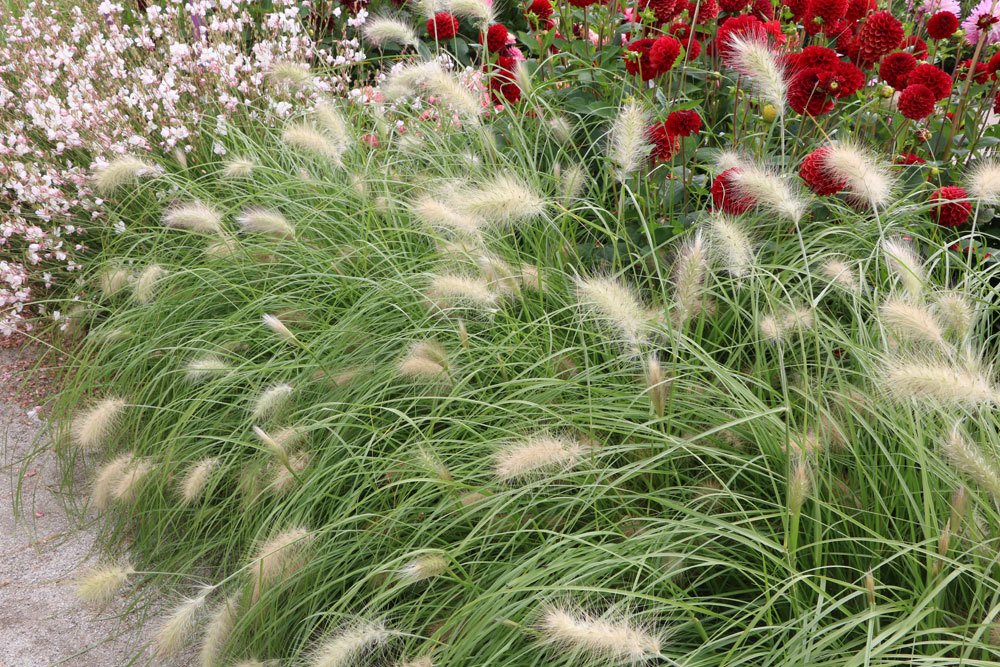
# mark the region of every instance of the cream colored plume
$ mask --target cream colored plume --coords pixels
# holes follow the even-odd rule
[[[731,275],[738,278],[743,278],[750,274],[756,259],[756,250],[753,242],[748,234],[739,223],[724,215],[718,214],[712,216],[708,225],[710,243],[709,252],[724,269]]]
[[[490,313],[497,310],[498,295],[492,291],[487,281],[481,278],[454,274],[433,276],[425,294],[429,301],[436,307],[443,310],[458,306],[467,306],[480,309]]]
[[[948,436],[945,440],[942,447],[945,457],[956,470],[968,476],[992,495],[996,500],[1000,500],[1000,469],[994,461],[994,457],[987,457],[980,448],[970,441],[961,428],[960,424],[955,424]]]
[[[215,457],[207,457],[190,466],[180,482],[179,490],[182,503],[189,504],[193,503],[201,497],[212,473],[219,466],[219,459]]]
[[[965,295],[954,291],[937,294],[933,307],[938,319],[943,323],[947,331],[961,340],[967,338],[974,328],[976,320],[976,314],[974,306]]]
[[[383,94],[391,100],[423,93],[438,97],[454,111],[468,120],[477,121],[483,110],[483,105],[475,95],[452,74],[446,71],[438,61],[422,61],[401,67],[390,75],[382,87]]]
[[[547,203],[543,196],[539,193],[520,176],[509,172],[500,174],[479,185],[474,185],[458,189],[454,194],[453,204],[457,210],[474,219],[501,226],[512,226],[529,222],[545,215]]]
[[[199,654],[200,667],[218,667],[219,659],[227,644],[238,619],[239,611],[239,598],[236,594],[220,602],[212,612],[210,619],[205,629]]]
[[[737,170],[730,172],[730,183],[738,196],[752,199],[758,207],[792,223],[799,223],[807,208],[807,202],[791,189],[787,181],[771,168],[765,167],[745,159],[740,159]]]
[[[623,106],[613,121],[608,137],[608,154],[612,164],[616,166],[618,179],[624,181],[628,175],[636,171],[645,161],[651,149],[647,134],[648,114],[639,102],[632,100]]]
[[[673,270],[673,295],[676,321],[680,326],[685,324],[702,312],[708,263],[708,246],[699,230],[693,237],[684,242],[678,251]]]
[[[920,296],[927,281],[923,263],[910,243],[899,238],[888,238],[883,240],[881,247],[891,271],[900,281],[905,291],[910,297],[915,298]]]
[[[82,574],[76,583],[76,592],[78,597],[85,602],[103,605],[111,601],[120,589],[124,586],[135,571],[131,564],[126,562],[121,564],[100,565],[89,570]]]
[[[294,88],[301,88],[311,84],[312,76],[308,64],[286,61],[279,61],[272,64],[267,74],[272,83],[289,85]]]
[[[727,50],[724,58],[725,64],[747,78],[754,94],[766,103],[770,103],[781,116],[785,114],[788,89],[788,82],[785,69],[778,54],[774,52],[768,44],[766,39],[754,34],[748,35],[733,34],[729,37]]]
[[[107,397],[97,402],[73,420],[71,430],[72,441],[79,447],[87,451],[93,451],[106,444],[106,440],[110,437],[126,405],[125,401],[117,397]]]
[[[157,166],[134,156],[124,156],[114,160],[94,172],[93,179],[95,188],[101,195],[107,195],[119,188],[137,183],[144,178],[160,174],[162,170]]]
[[[237,222],[245,232],[262,234],[281,239],[289,239],[294,238],[295,232],[293,227],[288,221],[283,214],[276,210],[260,208],[250,208],[245,211],[237,218]]]
[[[500,451],[494,458],[494,473],[499,480],[509,482],[527,479],[547,473],[571,468],[579,461],[586,449],[582,443],[567,436],[557,436],[546,434],[536,434],[521,441],[510,444]]]
[[[202,202],[193,202],[187,204],[179,205],[169,209],[164,215],[163,222],[165,226],[178,229],[183,229],[197,233],[212,234],[219,234],[222,230],[222,217],[216,209]]]
[[[406,584],[412,584],[441,575],[448,570],[448,561],[443,555],[434,553],[418,556],[404,565],[398,570],[397,575],[402,582]]]
[[[248,568],[249,574],[253,582],[253,600],[257,600],[264,589],[278,581],[289,577],[305,565],[314,536],[304,527],[299,526],[286,529],[275,534],[260,544]]]
[[[146,267],[139,275],[133,287],[133,295],[136,301],[141,304],[148,304],[154,299],[158,282],[167,274],[167,271],[158,265],[153,264]]]
[[[648,336],[651,324],[648,312],[635,293],[634,289],[616,279],[608,277],[599,277],[583,278],[575,278],[576,297],[581,309],[597,317],[616,333],[620,341],[633,350],[645,342]]]
[[[825,260],[820,266],[820,274],[833,284],[849,292],[860,292],[860,284],[854,269],[844,260],[836,257]]]
[[[254,162],[247,158],[235,157],[225,162],[223,166],[222,177],[226,179],[240,179],[250,177],[256,166]]]
[[[416,46],[419,42],[417,35],[409,24],[394,18],[381,16],[367,18],[362,28],[362,34],[367,41],[379,47],[394,43],[401,46]]]
[[[225,375],[233,370],[232,366],[216,354],[205,354],[189,361],[186,366],[186,376],[188,381],[197,384],[218,377]]]
[[[1000,163],[994,160],[984,160],[978,162],[967,176],[967,190],[971,198],[987,204],[1000,204]]]
[[[345,667],[359,664],[360,658],[372,651],[390,639],[394,633],[386,628],[383,623],[373,622],[364,622],[345,628],[334,634],[320,644],[316,649],[309,662],[309,667]]]
[[[442,0],[441,5],[453,14],[461,18],[467,18],[479,24],[483,30],[495,21],[495,13],[494,2],[491,0]]]
[[[1000,405],[1000,391],[988,376],[976,369],[953,365],[933,359],[911,359],[893,358],[885,363],[883,374],[883,385],[890,396],[900,400],[912,400],[933,405],[971,408],[982,405]]]
[[[132,465],[134,456],[130,451],[118,456],[102,466],[97,472],[92,487],[92,500],[97,510],[106,509],[113,497],[113,493]]]
[[[450,381],[450,363],[448,355],[444,348],[435,341],[423,341],[412,345],[398,366],[398,370],[401,375],[414,379],[441,381]]]
[[[287,125],[282,134],[282,140],[289,146],[302,152],[330,160],[337,165],[341,164],[341,160],[343,149],[340,145],[310,122],[298,122]]]
[[[166,617],[155,635],[153,646],[155,655],[160,658],[165,658],[179,655],[188,646],[189,642],[197,627],[204,608],[209,591],[207,588],[194,597],[183,600]]]
[[[294,390],[291,384],[283,383],[269,387],[260,393],[255,400],[251,414],[254,421],[262,421],[268,419],[281,412],[287,404]]]
[[[537,627],[542,636],[542,641],[564,651],[578,651],[611,664],[638,664],[656,659],[660,654],[661,640],[655,633],[635,623],[623,615],[608,613],[601,616],[596,616],[571,608],[551,606],[545,609]]]
[[[885,301],[880,308],[880,316],[884,325],[899,336],[911,340],[928,342],[941,346],[945,345],[943,329],[929,309],[924,306],[915,304],[907,300],[896,298],[890,298]]]
[[[846,181],[845,189],[856,204],[862,204],[873,209],[884,209],[890,202],[894,183],[888,166],[878,161],[867,151],[847,142],[839,142],[829,146],[822,158],[822,166],[832,176]]]
[[[486,224],[483,219],[463,212],[431,195],[423,195],[410,205],[410,210],[420,223],[432,229],[441,229],[471,237],[478,236],[482,227]]]

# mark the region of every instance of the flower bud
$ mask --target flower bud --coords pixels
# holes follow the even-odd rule
[[[762,108],[761,115],[763,120],[768,123],[771,123],[775,121],[777,117],[777,110],[775,106],[771,104],[767,104]]]
[[[893,87],[889,85],[883,85],[879,92],[880,96],[887,99],[891,98],[895,92]]]

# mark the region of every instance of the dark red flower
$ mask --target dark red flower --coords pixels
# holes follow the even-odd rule
[[[459,26],[459,21],[455,16],[447,12],[439,12],[426,22],[426,29],[429,36],[435,39],[443,41],[452,39],[458,34]]]
[[[850,0],[844,19],[850,24],[855,24],[865,18],[868,14],[877,9],[877,0]]]
[[[831,148],[827,146],[813,151],[804,158],[799,171],[799,175],[809,188],[819,196],[827,196],[843,190],[847,186],[847,181],[832,174],[825,164],[826,155],[830,152]]]
[[[925,85],[918,83],[909,85],[903,90],[898,99],[898,109],[903,116],[912,120],[920,120],[927,117],[934,111],[935,97],[931,89]]]
[[[681,45],[679,41],[673,37],[668,35],[663,35],[655,39],[649,51],[649,59],[656,76],[662,75],[670,69],[674,64],[681,50]]]
[[[922,64],[915,67],[909,74],[906,81],[907,85],[921,84],[927,87],[934,95],[935,100],[940,100],[948,97],[951,91],[952,85],[951,77],[942,70],[930,64]]]
[[[498,23],[490,26],[487,31],[485,41],[487,48],[490,53],[499,53],[506,48],[509,34],[507,28],[503,25]]]
[[[689,16],[694,18],[697,24],[704,24],[717,18],[719,11],[719,6],[716,0],[703,0],[700,3],[695,0],[689,0],[687,7]]]
[[[656,19],[660,24],[667,23],[672,20],[681,13],[686,6],[686,0],[645,0],[645,7],[652,10]]]
[[[701,43],[696,40],[692,40],[689,42],[685,41],[684,45],[687,51],[686,54],[686,60],[691,61],[698,57],[701,51],[702,47]]]
[[[756,204],[753,198],[743,194],[738,194],[734,177],[742,171],[738,168],[734,167],[725,170],[718,174],[713,181],[711,191],[714,207],[726,213],[739,215],[746,212],[753,208]]]
[[[797,113],[818,116],[827,113],[833,109],[835,100],[851,95],[858,91],[864,83],[864,74],[853,64],[837,61],[833,66],[824,68],[812,67],[801,70],[790,80],[788,95],[789,104]]]
[[[632,75],[640,75],[643,81],[647,81],[653,79],[657,74],[656,68],[652,64],[650,57],[650,50],[655,40],[648,38],[643,38],[634,41],[628,45],[624,54],[626,71]]]
[[[843,36],[854,36],[851,30],[851,26],[846,20],[843,19],[823,25],[823,32],[827,37],[838,40]]]
[[[717,30],[715,43],[719,53],[724,61],[728,57],[730,48],[729,43],[734,36],[753,37],[755,36],[765,40],[769,32],[764,23],[754,16],[750,15],[740,15],[726,20]]]
[[[909,166],[922,164],[926,164],[926,160],[912,153],[900,153],[894,161],[896,165]]]
[[[533,0],[526,9],[526,14],[535,16],[540,21],[546,21],[552,17],[554,10],[550,0]]]
[[[801,52],[788,54],[785,58],[785,64],[789,70],[794,72],[813,67],[823,69],[828,69],[834,67],[839,61],[836,52],[832,49],[826,47],[814,45],[804,47]]]
[[[787,7],[792,15],[792,19],[797,22],[803,21],[809,12],[810,6],[809,0],[781,0],[782,6]]]
[[[922,39],[914,35],[911,35],[903,40],[899,49],[912,53],[918,60],[922,60],[926,58],[928,54],[928,50],[926,42]]]
[[[993,110],[995,114],[1000,114],[1000,92],[998,92],[994,100],[993,106]]]
[[[652,146],[650,156],[655,162],[667,162],[671,160],[679,148],[679,139],[672,133],[669,130],[666,122],[661,122],[653,125],[647,130],[647,136]]]
[[[810,4],[810,12],[813,17],[821,19],[824,24],[830,24],[844,18],[848,8],[849,0],[812,0]]]
[[[858,33],[858,41],[861,52],[867,57],[874,60],[896,49],[902,43],[904,32],[901,24],[889,11],[879,11],[868,16]]]
[[[973,80],[978,84],[985,84],[990,78],[991,74],[987,63],[980,62],[976,64],[975,73]],[[965,59],[959,64],[958,73],[958,80],[964,80],[967,78],[970,65],[971,65],[971,59]]]
[[[959,26],[959,22],[957,16],[950,12],[941,11],[935,14],[929,18],[926,26],[929,37],[936,40],[946,39],[952,36],[957,30]]]
[[[741,12],[748,4],[749,0],[718,0],[718,4],[721,10],[734,14]]]
[[[770,0],[752,0],[750,8],[750,13],[763,21],[769,21],[774,19],[775,17],[774,9]]]
[[[595,3],[599,0],[569,0],[569,4],[573,6],[582,8],[587,7]]]
[[[510,69],[498,63],[496,66],[485,65],[484,69],[489,68],[490,75],[488,78],[489,87],[493,103],[498,105],[506,103],[514,105],[520,101],[521,91],[516,82],[514,72]]]
[[[996,74],[999,69],[1000,71],[1000,52],[997,52],[991,57],[987,63],[987,68],[992,78],[997,79]]]
[[[931,218],[938,224],[945,227],[956,227],[965,223],[970,216],[972,208],[968,201],[960,201],[968,198],[966,189],[956,186],[944,186],[930,195],[929,201],[934,205],[930,212]]]
[[[901,89],[905,87],[907,82],[907,76],[917,67],[917,60],[912,54],[900,51],[891,53],[883,57],[879,69],[879,75],[887,83],[894,88]]]
[[[689,136],[699,131],[702,125],[702,121],[698,113],[693,110],[679,110],[669,114],[664,124],[668,132],[676,136],[684,137]]]

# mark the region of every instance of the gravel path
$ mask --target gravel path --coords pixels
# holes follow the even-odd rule
[[[0,667],[46,667],[53,665],[72,667],[117,667],[129,665],[142,646],[139,636],[116,618],[125,604],[121,601],[100,613],[76,600],[72,581],[82,567],[94,562],[94,535],[65,514],[59,498],[58,470],[51,450],[39,437],[44,424],[28,416],[26,408],[14,401],[8,385],[0,395],[0,573]],[[0,370],[14,370],[14,384],[26,352],[0,348]],[[23,482],[20,518],[14,517],[14,502],[19,480]],[[42,445],[46,450],[32,461],[27,471],[21,470],[30,452]]]

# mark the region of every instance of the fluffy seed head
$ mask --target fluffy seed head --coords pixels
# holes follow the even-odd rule
[[[608,143],[609,158],[616,168],[619,180],[623,180],[641,166],[649,152],[649,143],[647,134],[648,116],[641,104],[635,101],[630,101],[621,108],[610,129]]]
[[[157,265],[153,264],[146,267],[140,274],[133,287],[133,295],[136,301],[141,304],[147,304],[151,302],[155,296],[155,292],[157,284],[166,274],[166,270]]]
[[[373,622],[358,624],[341,630],[324,641],[316,650],[309,663],[309,667],[345,667],[356,664],[359,657],[370,652],[386,642],[394,634],[381,623]]]
[[[364,38],[369,42],[380,47],[386,44],[393,43],[403,46],[416,46],[419,41],[416,34],[409,24],[390,17],[369,17],[365,22],[362,29]]]
[[[582,166],[574,164],[560,170],[559,175],[559,199],[566,205],[578,199],[585,190],[588,183],[588,173]]]
[[[403,566],[397,573],[401,581],[407,584],[413,584],[440,575],[447,571],[448,567],[448,560],[439,554],[427,554],[414,559]]]
[[[892,197],[893,181],[888,168],[873,158],[869,153],[850,143],[841,142],[830,146],[823,156],[822,167],[834,177],[846,182],[846,190],[855,204],[863,205],[876,210],[885,208]]]
[[[1000,390],[983,374],[973,369],[954,366],[936,360],[919,360],[891,359],[886,362],[883,374],[885,388],[889,395],[898,400],[912,400],[933,405],[973,408],[977,405],[1000,404]]]
[[[785,70],[777,54],[773,52],[766,40],[756,35],[742,35],[734,34],[729,37],[727,52],[724,58],[725,64],[749,79],[753,93],[765,102],[771,104],[780,116],[785,112],[788,89],[788,83]]]
[[[305,64],[286,61],[281,61],[273,63],[268,73],[268,77],[272,83],[281,84],[286,84],[294,88],[302,87],[310,83],[312,76],[309,69],[309,66]]]
[[[85,412],[76,417],[73,421],[71,431],[72,441],[79,447],[87,451],[92,451],[101,447],[114,429],[126,405],[125,401],[116,397],[108,397],[97,402]]]
[[[164,620],[156,634],[153,645],[155,654],[161,658],[179,655],[187,646],[190,638],[197,626],[198,620],[205,606],[208,589],[196,596],[183,600],[174,609]]]
[[[95,477],[92,488],[92,500],[97,510],[105,509],[111,501],[113,492],[133,463],[133,454],[129,452],[120,455],[102,466],[98,471]]]
[[[93,176],[94,187],[100,194],[107,195],[119,188],[136,183],[143,178],[159,174],[161,170],[159,167],[134,156],[123,156],[109,163],[95,172]]]
[[[336,143],[325,134],[317,129],[312,123],[304,122],[296,122],[288,125],[283,132],[282,139],[287,145],[302,152],[331,160],[336,164],[340,164],[342,150]]]
[[[147,476],[153,471],[154,467],[150,460],[144,458],[132,461],[120,477],[111,491],[111,498],[116,501],[129,502],[135,500]]]
[[[882,241],[882,249],[890,269],[894,275],[898,278],[907,294],[915,299],[921,295],[926,279],[923,263],[910,243],[899,238],[889,238]]]
[[[738,198],[751,200],[760,208],[788,221],[795,223],[800,221],[807,208],[806,202],[774,171],[747,161],[743,161],[737,171],[730,172],[729,181]]]
[[[294,238],[294,228],[280,212],[274,210],[258,208],[253,208],[247,210],[237,218],[237,222],[245,232],[264,234],[280,239],[287,239]]]
[[[582,309],[601,319],[608,327],[617,333],[621,341],[631,348],[636,348],[646,340],[649,328],[649,320],[647,311],[632,289],[616,279],[607,277],[594,277],[590,278],[577,278],[575,282],[577,301]]]
[[[189,382],[197,384],[219,376],[225,375],[233,370],[231,365],[215,354],[207,354],[188,361],[186,368],[186,377]]]
[[[899,335],[908,339],[933,343],[939,345],[944,345],[944,333],[934,316],[926,307],[914,304],[902,299],[893,298],[885,300],[880,309],[880,314],[883,324]]]
[[[799,457],[794,463],[788,480],[787,499],[789,508],[792,513],[798,513],[809,494],[811,489],[811,483],[809,465],[805,457]]]
[[[252,418],[256,421],[263,421],[281,412],[286,405],[293,391],[293,387],[289,384],[283,383],[265,389],[255,400],[252,412]]]
[[[813,309],[808,307],[800,307],[778,314],[770,314],[762,317],[759,323],[759,329],[763,338],[769,342],[774,343],[782,342],[792,333],[798,331],[805,331],[811,329],[815,323],[815,313]]]
[[[953,291],[940,294],[936,299],[934,305],[934,311],[938,318],[949,332],[961,340],[965,339],[971,332],[975,324],[975,311],[970,301],[962,294]]]
[[[510,482],[531,478],[550,471],[571,468],[578,462],[585,449],[580,442],[565,436],[555,436],[544,434],[536,434],[521,441],[508,445],[494,457],[494,472],[499,481]]]
[[[129,577],[133,575],[135,571],[128,562],[122,564],[104,565],[95,567],[83,574],[76,582],[76,595],[85,602],[103,605],[111,601],[120,588],[125,585]]]
[[[489,312],[495,311],[498,298],[497,294],[492,291],[489,284],[484,279],[467,276],[451,274],[434,276],[425,293],[430,302],[440,309],[445,310],[451,307],[464,305],[485,310]]]
[[[311,453],[304,451],[291,453],[284,464],[278,463],[272,466],[268,490],[277,494],[285,493],[297,483],[297,476],[304,472],[311,462]]]
[[[503,226],[512,226],[528,222],[543,216],[546,210],[546,200],[520,177],[511,173],[503,173],[476,187],[465,188],[455,194],[455,206],[461,212],[475,219],[484,220],[488,223]]]
[[[295,336],[292,332],[277,316],[270,314],[263,314],[262,321],[265,327],[269,329],[273,332],[280,338],[288,342],[293,344],[298,342]]]
[[[223,233],[220,237],[214,240],[205,247],[205,255],[209,258],[213,258],[217,259],[230,257],[235,254],[239,247],[237,241],[230,235]]]
[[[220,603],[211,614],[210,620],[205,630],[199,655],[201,667],[217,667],[219,658],[227,643],[238,619],[239,609],[239,598],[234,595]]]
[[[312,115],[318,125],[342,152],[347,150],[351,143],[351,134],[348,124],[336,103],[331,101],[319,101],[312,110]]]
[[[305,565],[313,537],[306,528],[300,526],[286,529],[277,533],[259,545],[249,567],[249,573],[254,582],[253,599],[257,600],[262,590],[280,579],[286,579]]]
[[[171,228],[182,229],[198,233],[209,234],[219,234],[222,230],[222,217],[216,209],[202,202],[193,202],[188,204],[178,205],[168,210],[164,215],[163,221],[164,225]]]
[[[958,423],[951,430],[943,444],[943,452],[946,458],[955,469],[969,477],[986,490],[996,499],[1000,499],[1000,468],[988,458],[982,452],[964,433]]]
[[[856,274],[850,265],[844,260],[837,258],[831,258],[824,261],[820,267],[820,272],[827,280],[845,290],[851,292],[859,292],[860,286]]]
[[[1000,204],[1000,163],[993,160],[986,160],[978,163],[967,177],[967,191],[971,198],[975,199],[988,204]]]
[[[424,341],[413,344],[405,357],[401,360],[398,370],[401,375],[414,379],[445,381],[449,380],[449,359],[447,353],[441,345],[434,341]]]
[[[700,231],[682,245],[678,252],[673,271],[675,316],[679,325],[685,324],[702,312],[705,287],[705,279],[708,267],[708,247]]]
[[[398,663],[397,663],[396,667],[435,667],[432,658],[428,656],[423,657]]]
[[[746,277],[750,272],[754,264],[756,252],[752,240],[743,228],[738,223],[724,215],[715,215],[710,219],[709,228],[711,242],[709,250],[729,274],[738,278]]]
[[[180,494],[182,503],[186,504],[190,504],[196,501],[202,494],[212,473],[219,466],[219,459],[214,457],[208,457],[190,466],[180,483]]]
[[[245,158],[237,158],[226,161],[223,166],[222,177],[226,179],[240,179],[250,177],[256,165],[252,160]]]
[[[467,18],[474,21],[484,27],[489,25],[494,22],[495,18],[494,9],[494,3],[489,0],[444,0],[442,4],[448,11],[458,17]]]
[[[410,210],[419,222],[432,229],[441,229],[471,237],[477,236],[485,223],[483,219],[459,211],[449,205],[429,195],[421,197],[411,204]]]
[[[666,378],[659,361],[655,355],[651,355],[647,360],[645,367],[645,378],[647,390],[656,416],[661,418],[664,417],[666,401],[669,394],[672,382]]]
[[[128,284],[132,277],[131,273],[122,267],[112,266],[102,271],[99,275],[99,285],[102,295],[106,298],[110,298],[121,292]]]
[[[613,661],[618,664],[628,661],[642,663],[655,659],[660,653],[661,640],[654,633],[633,623],[625,617],[608,615],[598,617],[570,608],[549,607],[544,610],[537,628],[542,635],[542,641],[562,650],[577,650],[599,660]]]
[[[382,87],[383,94],[391,100],[414,95],[422,92],[430,96],[435,96],[460,115],[473,122],[477,122],[482,109],[480,102],[455,76],[445,70],[438,61],[424,61],[404,66],[392,73]]]

